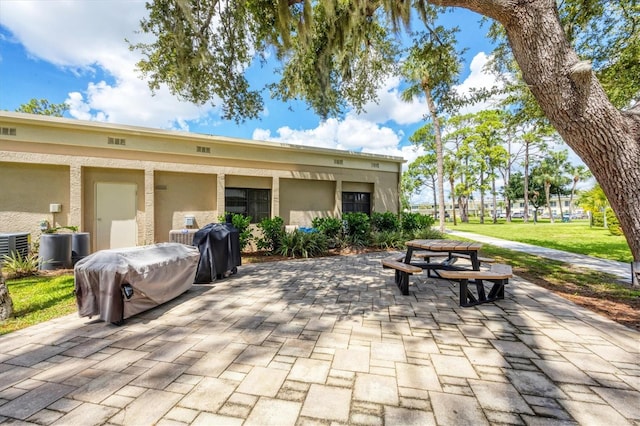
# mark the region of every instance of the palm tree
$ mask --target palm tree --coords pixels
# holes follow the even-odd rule
[[[573,211],[573,200],[575,193],[577,185],[580,181],[586,180],[592,177],[592,173],[590,171],[585,165],[580,165],[569,167],[569,171],[572,176],[572,186],[570,195],[569,206],[569,214],[571,218]]]

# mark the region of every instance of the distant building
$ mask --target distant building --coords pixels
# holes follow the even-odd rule
[[[0,232],[29,232],[35,236],[40,234],[39,222],[46,220],[53,226],[75,226],[91,234],[92,250],[140,245],[168,241],[170,229],[197,228],[218,220],[226,211],[251,215],[253,223],[265,218],[281,216],[287,225],[309,226],[314,217],[337,216],[350,211],[398,213],[402,158],[274,143],[74,120],[2,111],[0,115]]]

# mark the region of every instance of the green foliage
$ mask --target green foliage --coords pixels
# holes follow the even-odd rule
[[[266,250],[272,253],[275,253],[279,251],[281,243],[285,236],[284,220],[277,216],[271,219],[267,218],[263,219],[257,226],[262,232],[262,236],[258,238],[256,242],[258,249],[262,250]]]
[[[53,116],[58,117],[62,117],[67,110],[68,110],[68,106],[64,103],[58,104],[54,104],[45,99],[36,99],[34,98],[29,101],[29,103],[20,105],[16,110],[18,112],[41,115]]]
[[[374,231],[371,235],[371,246],[387,250],[390,249],[403,249],[405,243],[407,239],[403,233],[399,231]]]
[[[441,239],[445,238],[444,234],[438,230],[431,227],[424,227],[419,229],[413,234],[412,238],[419,239]]]
[[[370,220],[371,226],[372,231],[385,232],[395,232],[400,230],[400,221],[397,215],[393,213],[389,212],[383,213],[375,212],[371,214]]]
[[[345,238],[348,244],[359,247],[368,246],[371,234],[371,225],[369,216],[364,213],[359,212],[345,213],[343,215]]]
[[[435,218],[433,216],[420,214],[420,213],[407,212],[402,214],[401,219],[401,227],[404,232],[410,234],[414,234],[416,231],[429,228],[433,226],[435,222]]]
[[[306,258],[311,257],[320,256],[326,253],[328,246],[328,241],[326,236],[320,232],[304,232],[296,228],[294,231],[283,234],[277,253],[284,256],[291,257],[301,257]]]
[[[231,222],[234,227],[238,230],[239,234],[239,242],[241,251],[245,249],[254,237],[252,233],[250,225],[251,223],[251,216],[244,217],[246,216],[239,214],[234,214],[226,213],[225,216],[221,216],[218,219],[220,223],[225,223],[226,216],[231,215],[232,220]]]
[[[618,219],[615,213],[612,209],[607,209],[606,213],[607,221],[607,227],[611,235],[620,236],[624,235]]]
[[[317,217],[312,220],[312,227],[316,229],[324,234],[329,238],[339,238],[343,231],[343,223],[341,219],[333,217]]]
[[[74,233],[78,231],[79,227],[77,226],[61,226],[59,227],[49,228],[43,231],[43,233],[53,234],[57,233],[61,230],[66,230],[70,231]]]
[[[2,261],[0,263],[7,272],[9,277],[16,278],[26,277],[30,276],[37,275],[39,271],[40,262],[36,253],[30,253],[23,257],[18,251],[13,251],[10,256],[4,254]]]

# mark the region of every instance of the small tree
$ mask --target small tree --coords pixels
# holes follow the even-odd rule
[[[18,112],[40,115],[45,115],[49,116],[62,117],[67,110],[68,110],[68,106],[64,103],[58,104],[51,103],[45,99],[39,99],[32,98],[28,103],[20,105],[16,110]]]

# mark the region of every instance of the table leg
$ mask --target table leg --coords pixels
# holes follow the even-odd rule
[[[470,258],[472,265],[472,269],[476,271],[480,270],[480,263],[478,259],[478,253],[477,251],[473,251],[468,254],[470,254]]]
[[[410,264],[412,256],[413,251],[413,247],[407,247],[407,250],[404,262],[406,264]]]

